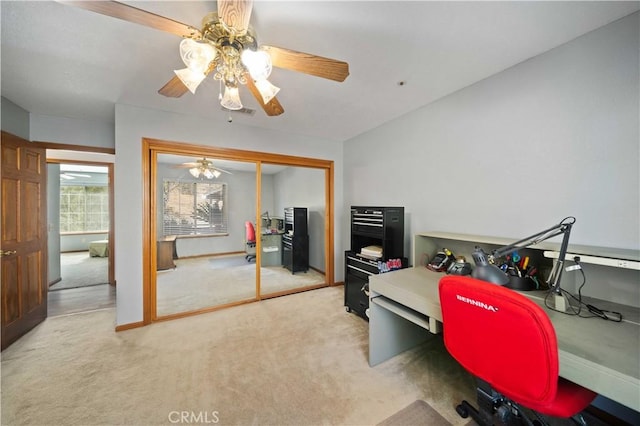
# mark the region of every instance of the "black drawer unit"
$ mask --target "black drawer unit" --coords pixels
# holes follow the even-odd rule
[[[382,260],[386,260],[394,258],[402,258],[404,255],[404,207],[373,207],[351,206],[351,245],[350,250],[359,253],[362,248],[373,245],[382,247]]]
[[[408,267],[407,259],[403,257],[404,245],[404,207],[375,207],[351,206],[351,249],[345,252],[345,271],[344,275],[345,289],[345,298],[344,303],[347,311],[355,313],[368,320],[367,311],[369,304],[369,276],[381,273],[381,269],[390,264],[392,259],[400,259],[401,268]],[[362,254],[362,250],[371,246],[379,247],[379,257]],[[394,268],[398,267],[395,263]]]
[[[348,312],[353,312],[366,319],[366,311],[369,306],[369,277],[378,273],[378,267],[376,261],[361,258],[351,251],[345,252],[345,299],[344,304]]]
[[[307,217],[308,215],[307,208],[295,207],[284,208],[285,219],[284,222],[284,233],[282,239],[282,265],[293,273],[300,272],[307,272],[309,268],[309,242]]]

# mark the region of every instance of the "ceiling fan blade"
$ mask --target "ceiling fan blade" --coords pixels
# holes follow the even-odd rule
[[[292,70],[336,81],[340,82],[344,81],[349,74],[349,66],[347,62],[332,59],[279,47],[262,45],[261,48],[267,51],[270,55],[273,66]]]
[[[275,96],[269,102],[265,104],[263,101],[262,96],[255,84],[252,78],[247,73],[246,78],[247,82],[246,85],[258,103],[263,109],[268,116],[276,116],[281,115],[284,111],[284,109]]]
[[[234,173],[231,173],[231,172],[220,168],[216,166],[212,166],[211,168],[219,171],[225,173],[232,175]]]
[[[218,15],[221,20],[229,29],[233,29],[236,35],[244,35],[249,27],[249,23],[252,10],[253,0],[217,0],[218,10]]]
[[[158,90],[158,93],[167,97],[171,97],[178,98],[185,94],[189,90],[180,79],[178,76],[174,75],[174,77],[165,84],[162,88]]]
[[[57,0],[58,2],[124,20],[174,34],[183,37],[191,38],[200,36],[200,31],[193,27],[165,17],[115,1],[86,1],[64,0]]]

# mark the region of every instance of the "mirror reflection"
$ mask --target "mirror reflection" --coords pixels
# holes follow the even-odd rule
[[[157,238],[156,311],[158,317],[232,303],[245,300],[253,300],[256,296],[256,266],[245,255],[247,251],[245,222],[253,222],[256,209],[256,164],[247,162],[228,161],[204,157],[186,157],[168,154],[159,154],[157,158],[156,224]]]
[[[285,294],[325,283],[325,233],[325,197],[324,170],[301,167],[262,164],[260,235],[261,245],[260,292],[262,297]]]
[[[319,286],[325,285],[325,170],[293,166],[262,164],[260,200],[256,199],[257,163],[158,153],[156,164],[156,204],[157,270],[155,280],[156,318],[254,300],[259,297],[273,297]],[[287,221],[285,212],[295,207],[297,221]],[[258,200],[261,214],[256,218]]]

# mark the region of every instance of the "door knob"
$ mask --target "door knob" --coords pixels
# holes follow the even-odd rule
[[[18,253],[14,250],[10,250],[6,251],[0,250],[0,257],[5,256],[7,256],[12,255]]]

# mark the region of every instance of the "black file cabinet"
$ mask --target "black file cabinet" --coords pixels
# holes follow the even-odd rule
[[[309,267],[309,243],[307,217],[307,208],[297,207],[284,208],[284,233],[282,237],[282,265],[293,273],[300,272],[307,272]]]
[[[404,268],[408,266],[408,259],[403,257],[404,247],[404,207],[373,207],[351,206],[351,249],[345,252],[345,298],[344,303],[347,311],[355,313],[363,318],[368,319],[366,312],[369,306],[369,276],[383,272],[388,265],[394,265],[388,269]],[[375,258],[361,254],[362,249],[371,246],[377,246],[381,248],[380,258]],[[398,262],[392,262],[395,258]]]

